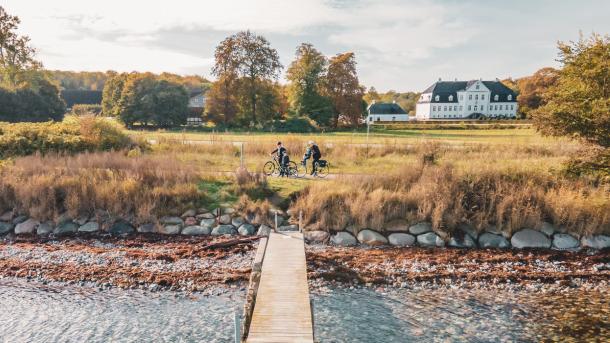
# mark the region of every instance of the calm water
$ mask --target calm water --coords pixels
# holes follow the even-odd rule
[[[537,342],[546,340],[553,341],[610,341],[610,299],[608,294],[592,293],[578,293],[556,296],[547,296],[522,292],[516,294],[504,291],[428,290],[424,291],[396,290],[381,294],[371,290],[335,290],[326,295],[314,295],[316,337],[322,342]]]
[[[235,309],[241,309],[245,295],[241,292],[208,297],[200,296],[190,297],[170,292],[149,293],[151,292],[115,290],[96,291],[89,288],[69,287],[56,288],[42,287],[27,283],[0,280],[0,342],[199,342],[233,342],[233,314]]]
[[[366,289],[334,290],[325,294],[313,294],[317,339],[321,342],[519,342],[560,341],[608,341],[610,337],[610,300],[607,294],[577,292],[559,296],[548,296],[523,292],[448,290],[394,290],[382,293]],[[187,296],[175,293],[114,290],[99,291],[85,287],[49,287],[23,282],[0,280],[0,342],[232,342],[234,310],[242,308],[244,293],[239,291],[215,296]]]

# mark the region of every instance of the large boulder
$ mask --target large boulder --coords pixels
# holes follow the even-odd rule
[[[415,236],[412,235],[407,233],[393,233],[388,236],[388,240],[390,245],[403,247],[408,246],[412,246],[414,245],[416,240]]]
[[[525,248],[550,248],[552,243],[551,239],[544,234],[539,231],[534,230],[530,229],[523,229],[513,234],[511,239],[511,243],[513,247],[520,249]]]
[[[50,221],[49,221],[39,224],[36,230],[37,235],[47,235],[53,232],[54,230],[53,226],[54,223]]]
[[[452,247],[461,248],[474,248],[477,246],[476,242],[471,235],[464,233],[463,235],[459,235],[453,236],[449,239],[448,246]]]
[[[215,219],[202,219],[199,225],[201,226],[213,228],[217,223]]]
[[[139,233],[151,233],[155,232],[156,225],[153,223],[145,223],[137,227],[136,231]]]
[[[408,232],[409,228],[409,225],[407,221],[402,219],[396,219],[398,220],[393,220],[389,222],[384,225],[384,230],[388,232]]]
[[[78,232],[89,232],[87,233],[95,232],[99,231],[100,227],[99,223],[98,223],[94,221],[90,221],[92,222],[88,222],[82,225],[78,228]]]
[[[272,228],[266,225],[260,225],[259,229],[258,227],[257,235],[260,236],[269,236],[272,230]]]
[[[472,237],[473,242],[477,240],[478,236],[478,232],[476,230],[472,225],[464,223],[458,225],[457,230],[466,235],[470,236],[471,239]]]
[[[429,247],[442,247],[446,244],[445,243],[442,238],[437,235],[436,233],[432,232],[428,232],[417,236],[417,241],[419,245]]]
[[[182,235],[210,235],[211,233],[211,228],[207,226],[187,226],[181,231]]]
[[[230,215],[234,214],[237,211],[233,208],[229,207],[222,209],[222,213]]]
[[[498,235],[502,235],[502,231],[495,225],[490,225],[485,229],[485,233],[486,232]]]
[[[135,232],[135,230],[133,226],[128,222],[124,220],[117,220],[119,221],[115,221],[108,229],[107,232],[111,234],[116,235],[130,234],[134,232]]]
[[[12,223],[6,222],[0,222],[0,234],[5,234],[10,232],[14,229],[14,225]]]
[[[15,225],[17,225],[24,222],[28,220],[28,217],[23,215],[21,215],[13,218],[12,223]]]
[[[238,233],[243,236],[255,235],[256,229],[253,225],[249,224],[241,224],[238,229]]]
[[[197,211],[193,209],[190,209],[186,211],[181,215],[181,218],[195,217],[197,215]]]
[[[205,213],[203,214],[197,215],[197,218],[202,219],[214,219],[217,217],[212,213]]]
[[[5,212],[1,215],[0,216],[0,222],[12,222],[14,215],[13,211],[9,211]]]
[[[184,226],[193,226],[198,225],[198,220],[194,217],[188,217],[184,219]]]
[[[328,232],[320,230],[317,230],[313,231],[305,231],[303,234],[304,238],[307,242],[316,243],[323,243],[327,241],[329,239],[330,235]]]
[[[341,246],[353,246],[357,244],[357,240],[354,236],[347,232],[341,231],[343,232],[338,232],[334,235],[331,238],[331,242],[336,245]]]
[[[279,226],[277,229],[278,232],[294,232],[299,231],[299,229],[298,225],[286,225],[282,226]]]
[[[420,235],[432,231],[432,227],[431,223],[425,222],[421,222],[409,227],[409,232],[413,235]]]
[[[211,233],[211,235],[215,236],[224,235],[236,235],[237,233],[236,229],[231,225],[225,225],[219,225],[214,228]]]
[[[502,235],[485,232],[479,236],[478,240],[478,244],[480,248],[509,248],[510,244],[508,240]]]
[[[583,247],[595,249],[603,249],[610,248],[610,236],[602,235],[596,235],[592,236],[587,236],[582,238],[581,241]]]
[[[73,234],[77,232],[79,227],[78,224],[75,223],[71,221],[69,221],[58,225],[54,230],[53,233],[58,236]]]
[[[556,228],[551,224],[547,222],[543,222],[539,230],[539,231],[543,233],[548,237],[552,237],[555,232],[557,232]]]
[[[219,223],[222,224],[226,225],[230,225],[232,221],[232,217],[230,215],[226,214],[222,215],[218,218]]]
[[[235,227],[239,228],[239,227],[245,223],[245,221],[243,217],[234,217],[236,218],[232,218],[231,224]]]
[[[182,227],[184,225],[184,221],[179,217],[162,217],[159,221],[161,224],[166,225],[178,225]]]
[[[157,232],[161,234],[170,235],[175,235],[180,233],[182,228],[182,225],[162,225],[157,228]]]
[[[364,244],[372,246],[376,246],[387,245],[388,241],[384,236],[377,232],[372,230],[366,229],[361,231],[360,231],[357,236],[358,241]]]
[[[553,248],[561,250],[576,249],[578,248],[580,244],[578,240],[576,238],[569,234],[560,233],[556,233],[553,237],[552,244]]]
[[[37,227],[40,223],[39,221],[30,218],[17,224],[16,225],[14,229],[16,235],[17,234],[29,234],[34,233]]]

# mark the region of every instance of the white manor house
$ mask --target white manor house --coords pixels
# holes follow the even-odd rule
[[[518,104],[515,93],[497,79],[493,81],[474,80],[470,81],[444,81],[440,80],[423,91],[416,106],[416,120],[455,119],[476,119],[484,117],[493,118],[516,118]]]

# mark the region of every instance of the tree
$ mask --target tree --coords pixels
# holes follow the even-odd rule
[[[325,94],[330,98],[334,108],[333,123],[333,127],[337,128],[339,124],[339,115],[345,117],[349,124],[353,126],[357,125],[362,116],[362,102],[364,89],[359,83],[356,70],[356,63],[354,53],[348,52],[331,57],[325,82]]]
[[[110,72],[107,80],[104,85],[102,96],[102,111],[104,115],[109,116],[118,116],[120,111],[119,104],[126,79],[127,79],[128,74],[124,73],[118,74],[114,72]]]
[[[207,107],[208,117],[224,122],[225,125],[234,119],[237,113],[237,103],[238,69],[240,62],[239,49],[235,35],[226,38],[216,47],[215,54],[215,64],[211,72],[219,79],[212,85],[206,101]]]
[[[34,59],[35,49],[30,46],[30,40],[28,36],[21,36],[16,32],[20,23],[20,19],[7,13],[4,8],[0,5],[0,71],[1,69],[0,80],[6,86],[12,88],[16,88],[20,80],[20,77],[24,71],[31,69],[39,69],[42,65]]]
[[[543,95],[550,88],[556,84],[558,79],[558,71],[553,68],[547,67],[539,70],[529,77],[520,78],[516,82],[518,96],[517,98],[520,112],[527,117],[531,111],[536,109],[545,104],[544,103]]]
[[[559,60],[562,64],[562,69],[558,71],[557,81],[543,96],[544,105],[533,111],[532,116],[536,126],[543,134],[557,136],[568,136],[588,143],[596,147],[602,152],[598,155],[604,163],[596,166],[603,168],[610,174],[610,166],[606,163],[610,162],[610,37],[594,34],[588,38],[581,37],[578,42],[559,43]]]
[[[290,82],[289,89],[289,101],[295,113],[299,116],[307,116],[319,123],[327,126],[332,116],[332,105],[328,99],[320,94],[328,62],[325,56],[308,43],[303,43],[297,48],[295,60],[290,65],[287,71],[287,78]]]
[[[277,79],[282,66],[279,60],[279,56],[276,50],[270,47],[269,42],[262,36],[252,34],[250,31],[243,31],[238,33],[234,36],[238,47],[238,61],[239,59],[238,69],[239,73],[249,81],[244,85],[250,96],[251,116],[253,124],[257,122],[257,98],[259,94],[259,86],[263,86],[259,81],[263,81],[271,79]]]
[[[363,99],[369,104],[373,102],[374,101],[380,101],[381,99],[381,97],[379,93],[377,92],[375,87],[371,86],[368,91],[364,94]]]
[[[264,37],[253,34],[249,31],[242,31],[223,40],[216,49],[215,58],[215,65],[212,71],[224,84],[221,88],[227,111],[231,106],[228,102],[231,98],[228,93],[234,92],[238,86],[248,94],[248,107],[241,106],[245,115],[251,118],[251,124],[257,123],[258,119],[257,105],[260,92],[265,89],[266,82],[277,78],[282,67],[277,51],[270,47],[269,43]],[[243,78],[244,80],[238,82],[238,78]],[[241,96],[237,98],[244,99]],[[214,92],[218,94],[222,92]]]

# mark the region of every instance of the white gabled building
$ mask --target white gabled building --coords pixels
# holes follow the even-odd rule
[[[503,84],[499,80],[491,81],[474,80],[470,81],[444,81],[440,80],[423,91],[416,106],[416,120],[454,119],[504,118],[516,118],[518,106],[515,93],[509,88]]]
[[[376,122],[403,122],[409,120],[409,116],[396,102],[390,103],[380,103],[373,101],[371,105],[369,105],[367,109],[368,115],[366,121],[369,125]]]

